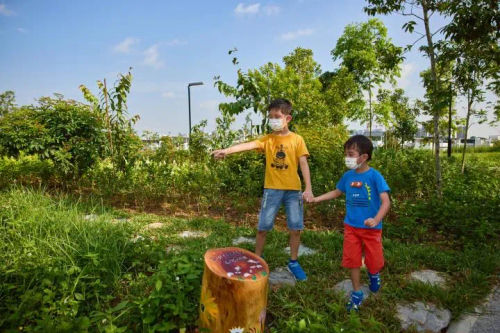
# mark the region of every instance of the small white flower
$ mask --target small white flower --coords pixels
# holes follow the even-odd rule
[[[229,332],[232,333],[242,333],[244,332],[244,328],[238,327],[234,327],[236,328],[231,328]]]

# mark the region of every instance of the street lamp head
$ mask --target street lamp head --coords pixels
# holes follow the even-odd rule
[[[189,88],[191,86],[203,85],[203,82],[193,82],[188,84]]]

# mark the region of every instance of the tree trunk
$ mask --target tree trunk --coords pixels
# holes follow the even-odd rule
[[[371,140],[372,138],[372,121],[373,117],[372,112],[372,97],[371,84],[371,80],[369,80],[369,136]]]
[[[450,82],[450,94],[449,99],[450,97],[449,105],[448,124],[448,157],[451,157],[452,149],[452,141],[451,137],[452,125],[452,106],[453,98],[452,89],[452,85]]]
[[[108,93],[106,83],[106,79],[103,80],[104,84],[104,91],[105,105],[106,119],[108,130],[108,138],[110,146],[110,150],[112,156],[113,154],[113,145],[112,140],[111,127],[109,111],[108,97]]]
[[[468,130],[469,128],[470,116],[472,105],[472,100],[470,92],[470,90],[468,90],[467,99],[467,112],[465,129],[464,138],[464,144],[462,154],[461,172],[464,173],[465,165],[465,158],[467,142]]]
[[[205,266],[202,283],[200,306],[200,328],[205,328],[214,333],[243,332],[264,332],[267,301],[269,270],[266,261],[249,251],[234,247],[208,250],[205,255]]]
[[[432,104],[434,131],[435,166],[436,193],[441,197],[441,175],[440,156],[439,133],[439,111],[437,107],[436,95],[438,91],[438,84],[436,67],[436,63],[433,44],[432,37],[429,26],[429,20],[427,2],[426,0],[422,0],[423,15],[428,47],[428,53],[430,58],[432,79],[433,83]]]

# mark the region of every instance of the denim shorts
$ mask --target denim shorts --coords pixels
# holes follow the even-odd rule
[[[302,192],[297,190],[288,190],[264,189],[259,218],[258,231],[268,231],[272,229],[274,225],[275,218],[281,205],[284,205],[287,218],[287,225],[289,230],[303,230],[304,226],[303,221],[303,205]]]

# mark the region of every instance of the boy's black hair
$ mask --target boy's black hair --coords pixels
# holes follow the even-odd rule
[[[279,98],[274,100],[269,104],[268,111],[269,111],[273,109],[279,109],[283,114],[287,115],[291,115],[292,111],[292,105],[290,101],[286,99],[282,98]]]
[[[370,139],[363,135],[354,135],[347,140],[344,145],[344,150],[350,149],[350,148],[354,149],[358,151],[360,155],[365,154],[369,155],[368,156],[368,161],[371,160],[372,153],[373,149],[373,145]]]

